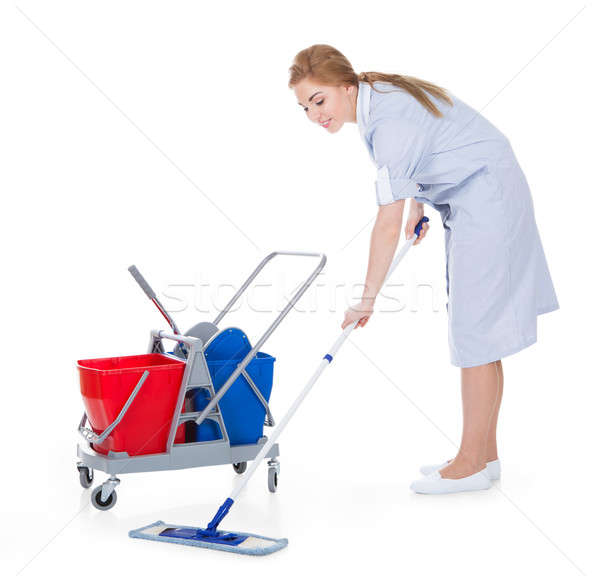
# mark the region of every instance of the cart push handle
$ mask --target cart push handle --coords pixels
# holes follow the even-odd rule
[[[195,423],[199,425],[204,421],[234,382],[240,376],[263,345],[322,270],[327,260],[326,255],[322,253],[285,251],[275,251],[266,256],[252,273],[213,322],[216,326],[269,261],[278,255],[313,257],[319,257],[319,263],[300,287],[296,293],[251,350],[240,363],[196,419]]]
[[[327,259],[325,255],[321,253],[285,251],[275,251],[266,256],[239,289],[225,307],[215,319],[212,324],[218,325],[221,320],[229,311],[251,283],[269,261],[278,255],[296,256],[313,257],[319,257],[320,261],[318,265],[302,286],[300,295],[302,295],[322,269],[326,263]]]

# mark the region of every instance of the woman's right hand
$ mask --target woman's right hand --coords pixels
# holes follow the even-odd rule
[[[356,327],[364,327],[373,313],[374,309],[374,302],[366,300],[362,300],[361,302],[352,306],[346,310],[343,321],[341,325],[342,329],[343,329],[353,322],[359,321],[358,322]]]

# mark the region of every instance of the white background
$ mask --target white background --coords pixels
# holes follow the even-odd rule
[[[598,74],[590,55],[597,47],[597,3],[567,2],[205,2],[163,1],[47,2],[24,0],[0,5],[0,189],[2,193],[2,481],[0,545],[7,575],[34,582],[59,575],[65,580],[183,580],[211,576],[246,580],[464,580],[528,578],[567,580],[598,573],[598,379],[597,236]],[[214,315],[237,287],[269,251],[280,249],[323,251],[329,256],[325,271],[264,347],[277,358],[272,408],[279,419],[336,337],[353,285],[363,283],[375,204],[374,169],[353,123],[334,135],[308,122],[286,82],[294,54],[313,43],[330,43],[348,56],[356,71],[403,72],[440,84],[480,111],[508,137],[530,184],[539,228],[561,309],[538,319],[538,344],[504,360],[505,394],[498,431],[503,477],[490,491],[436,497],[418,496],[408,489],[420,465],[452,458],[461,430],[459,370],[448,363],[443,229],[433,208],[430,235],[403,262],[393,278],[396,301],[381,302],[369,325],[353,334],[281,438],[281,486],[274,496],[266,490],[266,467],[257,473],[222,526],[291,539],[287,550],[262,559],[128,539],[127,531],[158,519],[203,526],[239,479],[228,466],[122,477],[117,505],[109,512],[96,511],[79,485],[75,464],[76,426],[82,411],[76,359],[144,353],[150,329],[166,325],[126,271],[135,262],[184,329]],[[296,284],[311,271],[313,261],[278,257],[265,270],[258,289],[222,323],[242,327],[255,342]]]

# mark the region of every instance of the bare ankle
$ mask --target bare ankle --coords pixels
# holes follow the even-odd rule
[[[444,468],[440,472],[443,477],[463,477],[485,469],[485,461],[478,462],[474,456],[460,452],[459,452],[455,458],[451,461],[449,465]]]

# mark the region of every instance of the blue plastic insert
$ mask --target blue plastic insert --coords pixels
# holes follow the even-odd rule
[[[241,535],[223,531],[209,530],[197,528],[167,528],[159,533],[159,536],[201,541],[233,546],[237,546],[249,537]]]
[[[219,403],[231,445],[254,444],[263,436],[263,426],[265,418],[265,410],[244,377],[240,375],[225,394]],[[269,401],[273,382],[274,357],[264,352],[258,352],[245,369],[267,402]],[[243,358],[232,360],[206,360],[216,393],[226,381]],[[212,420],[205,420],[197,429],[197,441],[208,441],[221,438],[220,431],[215,423],[206,423]],[[202,411],[210,400],[207,392],[199,390],[193,398],[194,411]]]

